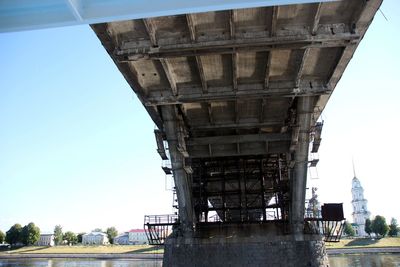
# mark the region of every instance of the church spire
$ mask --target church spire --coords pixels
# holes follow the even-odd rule
[[[354,158],[352,158],[352,162],[353,170],[354,177],[356,177],[355,167],[354,162]]]

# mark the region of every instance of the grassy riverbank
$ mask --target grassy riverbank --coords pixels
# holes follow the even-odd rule
[[[94,246],[81,246],[57,246],[53,247],[33,246],[29,246],[0,252],[0,254],[139,254],[146,253],[144,254],[159,253],[163,253],[163,249],[162,247],[146,245],[124,245]]]
[[[53,247],[31,246],[8,250],[0,252],[0,254],[66,254],[163,254],[163,247],[146,245],[127,245],[91,246],[83,246],[79,245],[77,246],[59,246]],[[364,248],[383,248],[400,247],[400,237],[385,237],[387,238],[375,239],[364,238],[344,239],[337,243],[326,243],[326,249],[341,249]]]
[[[400,237],[386,237],[379,239],[361,238],[347,239],[343,239],[339,242],[335,243],[327,243],[325,244],[327,249],[336,249],[357,248],[375,248],[396,247],[400,247]]]

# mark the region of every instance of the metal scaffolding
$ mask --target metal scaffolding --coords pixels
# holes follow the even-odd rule
[[[288,170],[285,154],[270,154],[266,156],[258,156],[222,158],[197,159],[192,161],[192,167],[194,171],[192,176],[193,182],[192,192],[193,190],[194,209],[196,217],[198,223],[209,223],[217,221],[222,223],[239,222],[264,222],[268,220],[286,220],[288,216],[289,196],[289,187]],[[213,217],[210,221],[210,215]]]

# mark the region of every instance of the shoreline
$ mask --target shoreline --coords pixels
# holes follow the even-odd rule
[[[326,249],[327,253],[328,256],[332,255],[349,254],[359,254],[380,253],[400,253],[400,247],[358,247],[356,248],[338,248]]]
[[[163,253],[99,253],[10,253],[8,254],[4,253],[0,253],[0,259],[5,259],[40,258],[46,258],[50,259],[59,258],[76,258],[109,259],[126,259],[149,260],[163,260]],[[384,247],[378,248],[368,247],[359,247],[357,248],[334,248],[326,250],[328,256],[334,255],[349,254],[364,254],[387,253],[400,253],[400,247]]]

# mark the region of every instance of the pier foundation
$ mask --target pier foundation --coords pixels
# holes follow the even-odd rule
[[[163,266],[257,266],[316,267],[329,266],[328,260],[324,243],[319,235],[304,235],[302,240],[295,240],[293,235],[280,234],[281,227],[274,225],[255,224],[253,225],[228,225],[220,226],[216,225],[207,227],[199,230],[193,237],[186,237],[172,236],[167,239],[165,246],[164,259]]]

